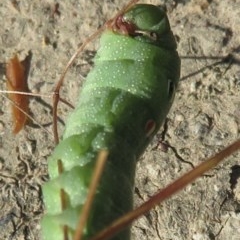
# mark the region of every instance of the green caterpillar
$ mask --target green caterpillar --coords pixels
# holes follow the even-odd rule
[[[113,221],[132,209],[135,169],[137,161],[163,122],[171,106],[180,76],[180,61],[176,48],[176,43],[165,12],[162,8],[153,5],[137,4],[115,20],[114,26],[103,33],[100,40],[100,47],[94,59],[95,66],[89,74],[81,91],[79,101],[75,110],[68,119],[62,141],[56,148],[53,154],[49,159],[49,169],[50,181],[43,185],[43,194],[47,213],[42,220],[42,233],[43,239],[63,239],[63,231],[62,226],[67,226],[69,238],[71,239],[77,224],[85,200],[98,152],[103,149],[108,150],[109,154],[102,178],[98,188],[84,233],[84,239],[88,239]],[[59,194],[61,188],[68,195],[68,209],[62,210]],[[130,229],[126,229],[118,234],[114,239],[130,239]],[[60,158],[63,164],[64,172],[59,175],[57,162]]]

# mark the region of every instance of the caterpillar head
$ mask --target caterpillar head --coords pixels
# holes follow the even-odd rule
[[[121,15],[115,20],[114,31],[123,34],[131,36],[139,41],[163,47],[168,48],[176,49],[176,44],[175,39],[171,30],[169,22],[167,15],[165,11],[162,7],[146,4],[137,4],[131,8],[126,12],[122,15]]]

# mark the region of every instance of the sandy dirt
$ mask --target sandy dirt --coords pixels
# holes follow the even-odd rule
[[[160,189],[208,157],[240,137],[240,17],[240,0],[213,1],[201,0],[165,1],[173,31],[178,40],[178,50],[182,60],[182,78],[173,107],[165,124],[140,161],[137,172],[135,200],[137,205],[145,201]],[[35,93],[40,93],[50,97],[53,88],[68,60],[85,37],[94,31],[122,7],[123,1],[87,1],[81,0],[59,1],[59,7],[51,0],[46,1],[28,0],[16,1],[2,0],[0,6],[0,89],[5,89],[5,63],[17,52],[22,60],[31,50],[32,58],[28,82],[30,90]],[[48,179],[47,170],[47,159],[53,148],[51,98],[31,98],[30,108],[33,118],[45,128],[43,130],[35,121],[14,137],[12,133],[11,111],[10,104],[4,94],[0,94],[0,239],[40,239],[40,229],[39,222],[44,210],[42,202],[41,185]],[[240,240],[240,179],[240,154],[235,154],[219,166],[169,200],[155,208],[136,222],[132,228],[132,239],[195,240],[223,240],[227,239]],[[68,74],[61,95],[71,102],[75,103],[81,84],[80,75],[86,76],[91,58],[98,46],[98,40],[88,46],[88,51],[78,58]],[[70,110],[62,104],[58,115],[64,122]],[[156,147],[160,140],[171,145],[165,153]],[[150,1],[143,2],[159,4],[164,1]],[[59,127],[61,133],[64,126],[60,122]]]

